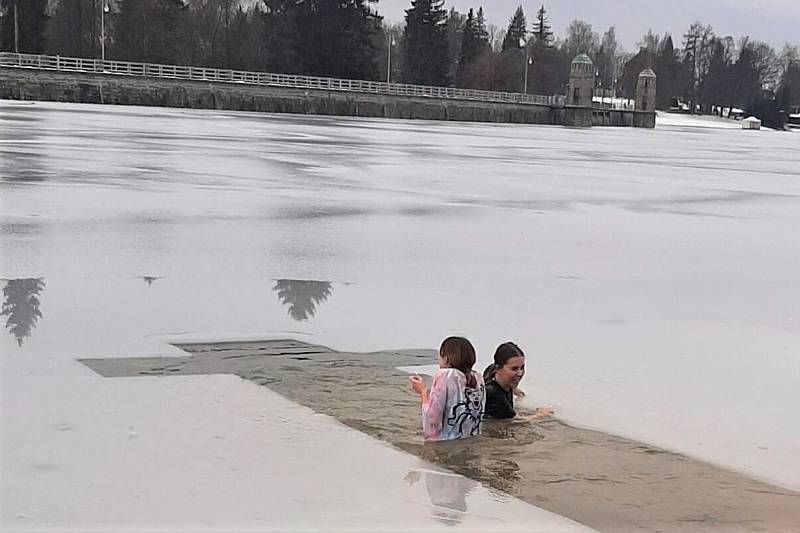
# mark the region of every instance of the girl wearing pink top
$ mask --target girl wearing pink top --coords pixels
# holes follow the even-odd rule
[[[455,440],[480,434],[485,405],[485,388],[482,376],[472,369],[476,360],[474,347],[467,339],[460,337],[449,337],[443,341],[439,351],[439,370],[434,374],[430,392],[421,377],[417,375],[410,377],[411,386],[420,396],[422,404],[422,415],[423,433],[426,440]]]

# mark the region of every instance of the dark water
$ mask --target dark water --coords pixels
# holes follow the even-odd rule
[[[616,436],[572,427],[555,419],[535,420],[525,415],[514,421],[487,421],[481,437],[454,442],[424,443],[421,435],[419,402],[408,386],[408,374],[395,368],[434,363],[434,350],[399,350],[365,354],[336,352],[325,347],[289,340],[260,342],[180,345],[190,355],[184,358],[83,360],[85,364],[106,377],[232,373],[267,387],[296,402],[334,418],[348,426],[429,461],[521,499],[600,530],[617,531],[796,531],[800,530],[800,495],[667,451]],[[452,513],[461,511],[464,478],[432,476],[426,482],[433,503]]]

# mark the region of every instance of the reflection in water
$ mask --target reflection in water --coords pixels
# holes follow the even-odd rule
[[[452,441],[426,442],[418,453],[427,461],[458,473],[466,477],[483,483],[513,495],[517,494],[521,478],[521,469],[515,459],[522,449],[530,451],[536,449],[530,445],[544,438],[531,423],[508,423],[508,421],[488,421],[484,425],[483,434],[477,437]]]
[[[41,317],[39,294],[46,287],[43,278],[25,278],[8,280],[3,291],[4,299],[1,315],[8,317],[6,321],[6,328],[16,339],[21,348],[24,339],[31,336],[31,332]]]
[[[453,525],[462,522],[467,510],[466,498],[470,491],[478,485],[475,481],[463,476],[441,469],[419,469],[410,471],[404,478],[412,484],[418,482],[424,475],[426,488],[431,502],[431,514],[434,519],[440,522]]]
[[[278,292],[278,296],[282,304],[289,307],[288,311],[290,316],[297,321],[304,321],[315,316],[316,307],[321,303],[328,299],[333,292],[332,283],[327,281],[295,280],[282,279],[276,280],[276,284],[272,290]]]
[[[178,345],[192,355],[166,364],[163,357],[85,360],[84,364],[106,377],[167,375],[234,374],[265,387],[320,414],[330,416],[345,425],[423,459],[426,465],[405,477],[411,483],[425,482],[436,521],[447,511],[447,524],[458,525],[457,516],[469,523],[463,508],[475,513],[479,504],[469,497],[469,490],[451,478],[424,477],[425,470],[454,472],[526,502],[600,530],[695,531],[698,524],[709,530],[728,531],[731,524],[752,524],[751,531],[800,531],[800,495],[679,455],[620,437],[571,427],[555,419],[533,419],[523,408],[513,420],[487,420],[480,436],[449,442],[424,442],[421,430],[419,401],[408,388],[408,374],[397,369],[435,362],[437,350],[396,350],[368,353],[339,352],[291,339],[237,343]],[[503,502],[504,496],[491,491],[490,496]]]

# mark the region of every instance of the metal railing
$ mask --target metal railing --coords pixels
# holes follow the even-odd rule
[[[592,108],[596,110],[611,111],[635,111],[635,105],[633,101],[611,101],[593,100]]]
[[[68,57],[11,53],[0,53],[0,67],[30,68],[40,70],[88,73],[213,82],[237,83],[251,85],[352,92],[373,94],[422,97],[562,107],[564,103],[564,96],[547,96],[443,87],[307,76],[171,65],[143,63]]]

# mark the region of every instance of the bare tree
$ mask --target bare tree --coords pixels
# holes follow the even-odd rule
[[[800,63],[800,47],[791,45],[790,43],[785,43],[783,48],[778,58],[778,67],[780,71],[780,76],[783,77],[793,64],[797,64]]]
[[[581,53],[585,53],[594,58],[599,47],[599,37],[597,33],[593,31],[592,25],[580,20],[573,20],[567,29],[567,35],[563,45],[563,49],[570,59]]]
[[[607,90],[611,90],[617,77],[616,61],[618,45],[615,33],[615,27],[611,26],[604,34],[595,58],[595,66],[599,74],[599,82],[602,88]]]
[[[662,46],[662,41],[661,36],[653,32],[651,28],[648,31],[637,44],[637,46],[640,50],[644,49],[653,54],[658,53]]]
[[[764,89],[774,90],[780,77],[780,64],[778,56],[773,48],[769,44],[759,41],[752,41],[753,53],[753,64],[760,84]]]
[[[390,24],[383,21],[380,34],[375,37],[380,40],[376,44],[376,62],[378,66],[378,76],[380,80],[385,80],[389,79],[394,82],[400,80],[402,71],[403,47],[404,24],[400,23],[394,23]],[[387,69],[391,69],[391,77],[387,76]]]
[[[489,42],[491,50],[495,52],[500,52],[502,49],[502,44],[504,40],[505,36],[505,31],[504,29],[493,24],[489,24],[487,29],[489,36]]]
[[[684,91],[692,103],[691,110],[695,112],[698,101],[698,92],[705,79],[709,69],[713,52],[714,34],[712,27],[704,25],[698,21],[691,25],[688,31],[684,36],[684,56],[683,60],[684,72]]]

